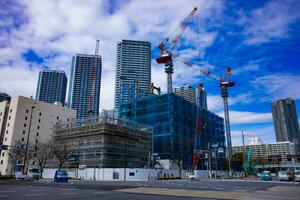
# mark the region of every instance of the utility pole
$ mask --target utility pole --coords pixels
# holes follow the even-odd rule
[[[27,138],[25,152],[23,164],[23,175],[27,175],[26,161],[27,159],[28,149],[29,143],[30,133],[32,118],[33,111],[35,107],[36,106],[32,106],[31,109],[30,119],[29,124],[29,128]]]

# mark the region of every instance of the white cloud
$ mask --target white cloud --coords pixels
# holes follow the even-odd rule
[[[255,87],[257,91],[261,93],[261,99],[264,101],[268,101],[275,100],[283,98],[290,98],[299,99],[300,97],[300,89],[299,84],[300,80],[300,76],[289,74],[271,74],[273,75],[262,76],[255,79],[252,83]]]
[[[240,20],[238,20],[238,24],[242,25],[244,28],[244,33],[243,33],[246,37],[245,44],[250,45],[255,45],[265,43],[275,39],[283,39],[289,37],[290,25],[294,22],[299,19],[300,15],[299,10],[300,6],[299,2],[291,0],[282,1],[280,0],[274,0],[266,3],[263,7],[255,9],[251,11],[240,11]]]
[[[266,113],[248,112],[231,110],[229,112],[230,119],[230,123],[233,124],[254,124],[261,123],[272,122],[272,114],[270,113]],[[223,112],[221,112],[217,115],[224,116]]]
[[[0,91],[7,92],[5,91],[10,91],[9,95],[14,94],[16,94],[24,96],[32,96],[34,97],[36,85],[37,85],[38,71],[39,69],[36,67],[24,67],[24,65],[21,67],[0,67]],[[16,81],[12,81],[12,79],[18,80]]]
[[[116,43],[124,39],[149,40],[152,44],[153,49],[164,38],[177,27],[182,20],[192,9],[194,5],[198,6],[199,19],[204,20],[209,18],[216,13],[222,14],[224,4],[220,1],[212,1],[208,2],[204,0],[198,1],[183,0],[179,1],[167,0],[156,3],[150,0],[144,1],[129,1],[125,3],[117,3],[118,11],[111,15],[107,10],[108,5],[108,1],[88,0],[77,0],[75,4],[72,0],[57,1],[47,0],[40,1],[36,0],[23,1],[19,0],[18,3],[22,10],[22,16],[23,24],[19,27],[3,33],[0,37],[0,89],[3,90],[13,96],[18,95],[30,96],[36,88],[37,71],[45,66],[55,69],[62,69],[66,71],[68,76],[70,71],[71,57],[77,53],[94,53],[95,39],[100,39],[100,52],[103,64],[100,105],[101,109],[109,109],[113,107],[114,93],[114,85],[116,61]],[[162,67],[155,64],[152,69],[152,77],[155,84],[166,90],[166,75]],[[180,84],[182,77],[191,78],[193,82],[192,71],[187,71],[185,66],[176,63],[175,67],[174,82]],[[21,55],[31,49],[44,59],[43,66],[26,62]],[[216,33],[206,32],[203,27],[200,33],[202,51],[214,42]],[[11,25],[11,20],[4,23]],[[187,35],[194,33],[188,30]],[[3,44],[9,45],[2,49]],[[27,89],[22,89],[25,83]],[[10,9],[6,9],[5,12],[10,12]],[[183,41],[188,38],[184,36]]]

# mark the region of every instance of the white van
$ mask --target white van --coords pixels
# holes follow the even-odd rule
[[[27,175],[24,175],[23,172],[23,166],[25,165],[21,164],[17,164],[19,165],[16,165],[15,170],[15,178],[18,179],[28,180],[29,179],[34,180],[38,180],[40,177],[40,171],[38,167],[31,165],[30,164],[26,170],[27,170]]]

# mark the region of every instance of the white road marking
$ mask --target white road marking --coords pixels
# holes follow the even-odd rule
[[[31,192],[43,192],[47,190],[45,189],[34,189],[36,190],[31,190]]]
[[[59,193],[62,195],[76,195],[80,193],[78,193]]]
[[[233,191],[240,192],[246,192],[248,190],[244,190],[242,189],[240,190],[235,190]]]
[[[0,191],[0,193],[12,193],[17,191],[10,190],[8,191]]]
[[[73,191],[78,189],[72,188],[62,188],[59,190],[66,191]]]
[[[220,190],[224,190],[224,188],[215,188],[213,189]]]
[[[99,192],[92,192],[95,194],[108,194],[110,192],[106,191],[101,191],[103,192],[97,191]]]
[[[36,194],[24,194],[27,196],[41,196],[46,194],[42,194],[38,193]]]

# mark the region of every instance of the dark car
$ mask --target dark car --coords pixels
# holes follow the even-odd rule
[[[68,175],[67,171],[63,170],[58,170],[55,172],[54,181],[55,182],[68,182]]]

